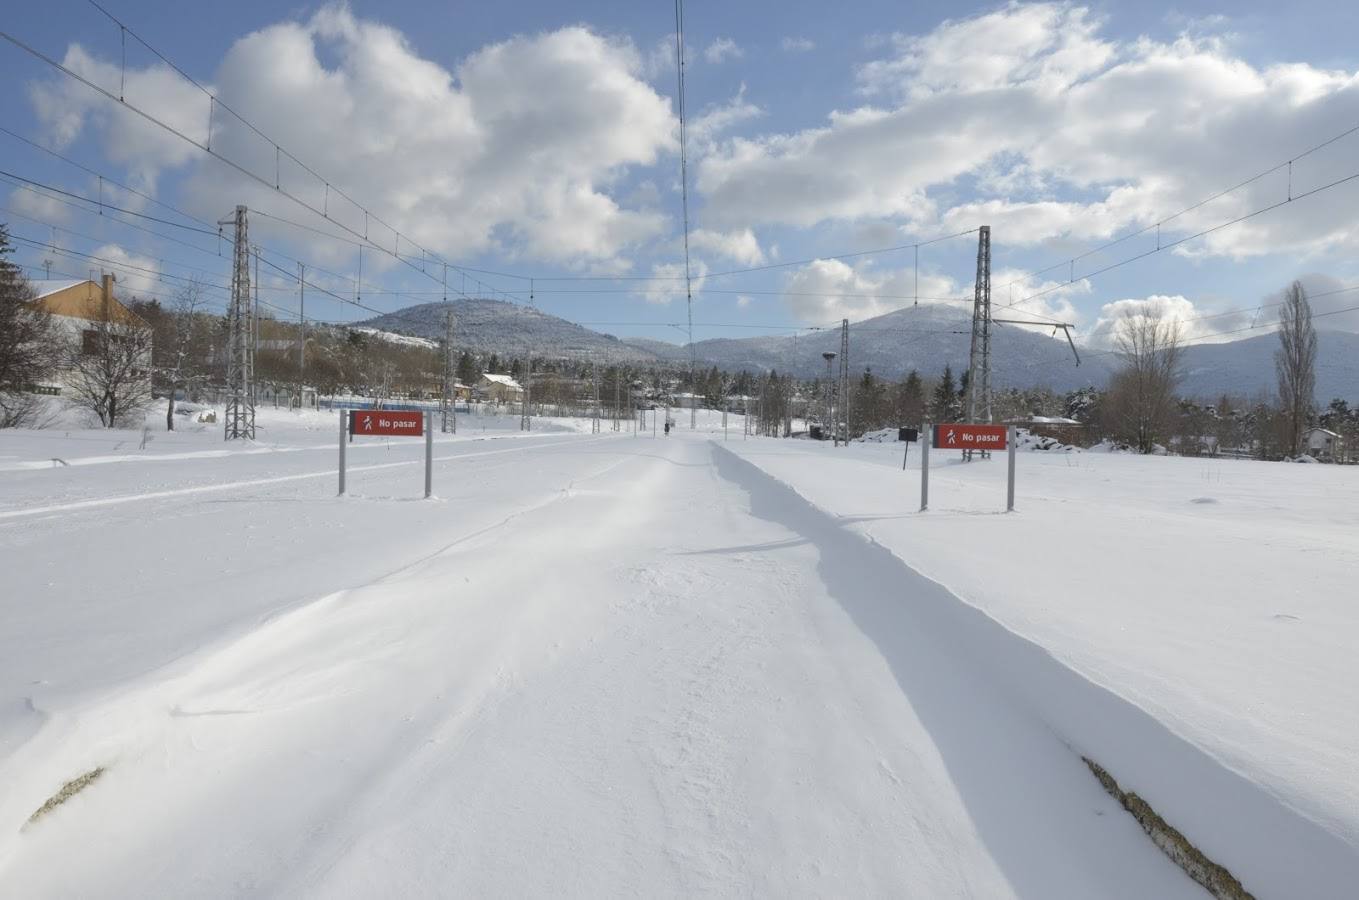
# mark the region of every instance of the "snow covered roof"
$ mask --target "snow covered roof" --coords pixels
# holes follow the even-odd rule
[[[487,373],[482,376],[484,380],[514,388],[521,388],[521,386],[515,379],[508,375]]]
[[[1307,434],[1320,433],[1337,439],[1340,435],[1334,431],[1320,427],[1313,427],[1307,430]]]
[[[81,284],[83,280],[77,279],[66,279],[64,280],[29,280],[28,284],[35,290],[35,299],[40,299]]]

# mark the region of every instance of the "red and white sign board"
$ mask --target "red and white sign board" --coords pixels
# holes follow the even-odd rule
[[[950,449],[967,450],[1002,450],[1007,448],[1007,427],[1003,425],[971,424],[936,424],[933,445],[935,449],[946,450]]]
[[[424,412],[415,411],[353,410],[350,414],[349,430],[351,435],[400,436],[423,436]]]

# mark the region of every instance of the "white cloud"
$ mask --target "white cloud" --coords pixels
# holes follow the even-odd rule
[[[1102,240],[1154,223],[1339,131],[1359,102],[1359,73],[1327,71],[1304,64],[1256,67],[1232,55],[1223,39],[1182,37],[1169,43],[1107,38],[1098,19],[1080,6],[1051,3],[1008,6],[970,19],[946,22],[927,34],[888,38],[889,54],[859,70],[866,105],[832,113],[824,125],[790,133],[732,139],[699,161],[696,183],[705,201],[705,222],[714,227],[778,224],[807,227],[830,221],[890,220],[922,234],[990,223],[1006,245],[1033,245],[1057,239]],[[1219,231],[1192,244],[1201,253],[1239,257],[1281,252],[1308,255],[1359,248],[1353,190],[1338,189]],[[1173,240],[1287,197],[1287,172],[1281,172],[1164,224],[1162,239]],[[1356,136],[1300,160],[1293,167],[1293,194],[1353,172]],[[1151,232],[1124,248],[1134,253],[1156,246]]]
[[[781,42],[782,49],[786,52],[807,52],[813,50],[816,46],[813,40],[803,37],[799,37],[785,36]]]
[[[65,223],[69,216],[70,209],[66,204],[51,196],[36,189],[16,186],[10,193],[7,205],[21,215],[30,216],[45,223],[61,225]]]
[[[913,269],[875,270],[866,265],[852,266],[840,260],[814,260],[793,273],[785,287],[785,302],[792,315],[803,323],[824,323],[846,318],[859,321],[910,305],[916,295]],[[919,293],[922,303],[937,304],[940,298],[963,297],[961,286],[948,276],[922,270],[919,281]],[[967,306],[956,303],[951,305],[965,312]]]
[[[741,309],[744,309],[750,306],[752,302],[752,297],[745,295],[738,295],[736,298],[736,306]]]
[[[664,263],[652,266],[652,276],[658,280],[646,283],[639,293],[647,303],[655,305],[667,305],[676,300],[686,300],[686,290],[684,263]],[[701,260],[692,260],[691,265],[691,273],[692,295],[696,297],[702,290],[709,267]]]
[[[1256,311],[1230,312],[1223,314],[1206,313],[1191,300],[1182,295],[1151,295],[1143,298],[1127,298],[1103,304],[1093,325],[1085,335],[1085,343],[1091,346],[1105,348],[1116,348],[1118,337],[1128,322],[1140,322],[1152,317],[1178,326],[1180,342],[1205,343],[1240,339],[1241,333],[1225,335],[1221,333],[1249,326],[1254,322],[1262,323],[1273,318]]]
[[[853,265],[840,260],[817,260],[795,271],[785,286],[784,300],[789,310],[800,321],[817,323],[847,318],[856,322],[912,305],[918,296],[920,306],[933,306],[956,310],[960,316],[970,316],[975,288],[971,282],[962,283],[930,269],[921,269],[917,288],[915,268],[878,269],[866,261]],[[1081,280],[1070,284],[1036,280],[1021,271],[1002,268],[992,272],[993,317],[1035,321],[1034,330],[1049,331],[1051,321],[1078,323],[1082,320],[1070,299],[1089,291],[1089,283]]]
[[[157,174],[164,168],[183,165],[200,153],[188,143],[65,75],[29,85],[29,96],[47,141],[58,151],[70,147],[89,126],[97,132],[102,151],[109,160],[125,167],[138,189],[154,189]],[[208,138],[210,99],[163,63],[144,69],[127,69],[125,83],[120,65],[98,60],[78,44],[70,44],[61,63],[75,73],[134,104],[193,139],[203,142]]]
[[[91,265],[105,266],[115,275],[118,285],[118,293],[125,298],[152,291],[160,290],[160,265],[157,260],[133,254],[117,244],[106,244],[92,251],[91,255],[110,262],[98,264],[91,260]]]
[[[739,59],[745,54],[742,49],[733,39],[726,37],[720,37],[711,42],[704,52],[704,58],[708,63],[718,64],[730,59]]]
[[[711,252],[725,257],[745,266],[758,266],[765,263],[766,258],[753,231],[749,228],[723,232],[699,228],[691,232],[689,240],[691,247],[695,250]]]
[[[706,108],[701,114],[686,123],[691,150],[696,158],[714,151],[720,136],[737,125],[764,115],[764,110],[746,99],[746,85],[742,83],[737,92],[729,101]]]
[[[577,27],[507,40],[475,51],[451,71],[419,55],[398,30],[354,16],[345,6],[329,5],[306,21],[275,24],[238,39],[221,62],[214,81],[221,98],[336,186],[400,228],[405,243],[413,241],[450,256],[486,251],[580,264],[607,263],[629,247],[657,236],[669,225],[658,211],[624,208],[612,193],[629,167],[650,165],[675,146],[676,128],[669,102],[642,79],[643,62],[633,44]],[[218,215],[240,202],[266,209],[281,209],[275,192],[201,157],[186,144],[159,138],[121,157],[142,167],[150,179],[160,167],[192,165],[186,191],[197,210]],[[220,111],[214,122],[213,149],[274,180],[275,149]],[[50,84],[33,91],[40,110],[50,106],[51,128],[71,141],[87,122],[126,144],[124,122],[87,106],[41,102],[58,88]],[[284,159],[279,175],[285,187],[317,207],[327,204],[324,186]],[[330,192],[330,217],[362,232],[362,214]],[[311,249],[324,261],[341,252],[333,242],[317,242]],[[371,238],[394,248],[396,236],[368,223]],[[129,96],[135,79],[160,79],[158,69],[129,73]],[[108,69],[73,46],[87,68]],[[204,131],[206,112],[194,132]]]

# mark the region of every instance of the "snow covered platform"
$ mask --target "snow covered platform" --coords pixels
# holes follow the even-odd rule
[[[1004,517],[1001,465],[936,465],[935,512],[914,514],[914,474],[900,472],[899,447],[745,439],[735,416],[725,441],[716,415],[691,432],[683,414],[673,435],[464,433],[435,445],[435,500],[420,501],[421,441],[356,442],[347,497],[336,498],[331,427],[296,435],[267,453],[194,445],[124,463],[0,470],[0,738],[0,884],[17,896],[647,896],[1200,897],[1203,891],[1159,851],[1090,774],[1080,756],[1090,754],[1262,895],[1345,896],[1358,866],[1344,758],[1354,747],[1353,710],[1335,702],[1354,673],[1336,654],[1349,633],[1341,600],[1295,589],[1299,574],[1327,587],[1352,511],[1318,522],[1316,509],[1340,482],[1287,492],[1297,527],[1254,525],[1245,511],[1281,500],[1235,481],[1234,463],[1181,470],[1194,485],[1180,514],[1162,509],[1177,488],[1124,485],[1124,471],[1181,461],[1028,453],[1021,462],[1020,513]],[[1293,586],[1274,603],[1213,593],[1197,607],[1157,574],[1157,565],[1197,586],[1219,555],[1250,571],[1272,558],[1290,569],[1253,588]],[[22,463],[33,437],[0,435],[0,455]],[[1278,467],[1294,479],[1330,479],[1324,467]],[[1251,843],[1262,824],[1274,828],[1274,845]],[[1249,683],[1233,693],[1225,666]]]
[[[1101,763],[1261,896],[1344,896],[1359,874],[1359,703],[1354,702],[1359,676],[1359,606],[1354,581],[1359,561],[1359,469],[1091,452],[1019,452],[1016,513],[1005,515],[1005,457],[963,463],[959,454],[931,453],[930,511],[919,514],[919,447],[913,447],[904,473],[900,445],[859,443],[837,449],[816,443],[758,440],[723,445],[831,517],[839,529],[882,548],[982,615],[972,638],[988,649],[991,667],[1077,750]],[[1100,689],[1091,693],[1069,682],[1066,670]],[[990,622],[1014,641],[986,631]],[[1031,658],[1036,648],[1055,665]]]

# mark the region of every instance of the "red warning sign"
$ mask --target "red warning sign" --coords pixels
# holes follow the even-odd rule
[[[416,411],[353,410],[350,414],[350,435],[399,436],[422,436],[424,413]]]
[[[934,427],[934,449],[987,450],[1002,450],[1007,448],[1007,427],[1003,425],[973,424],[939,424]]]

